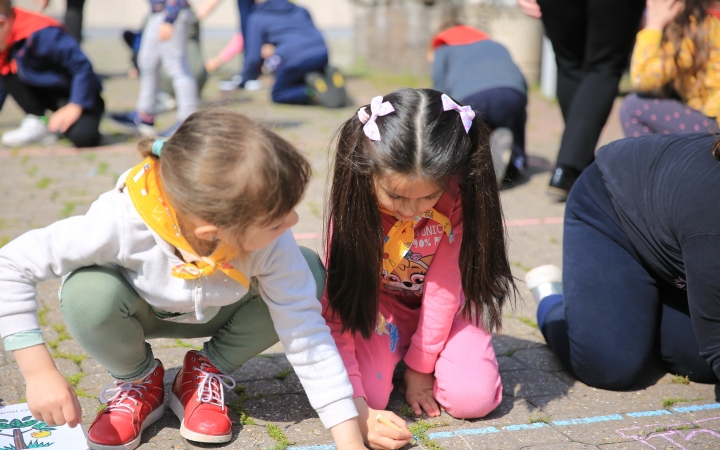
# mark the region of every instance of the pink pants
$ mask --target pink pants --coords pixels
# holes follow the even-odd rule
[[[477,418],[485,416],[498,406],[502,397],[502,387],[496,358],[491,342],[491,335],[460,317],[456,317],[445,345],[435,364],[435,376],[434,397],[449,414],[457,418]],[[407,308],[395,302],[381,301],[380,310],[387,324],[382,323],[368,341],[361,338],[355,340],[355,354],[362,376],[362,382],[368,405],[374,409],[386,409],[393,386],[392,379],[395,366],[403,359],[409,347],[411,337],[417,328],[420,310]]]

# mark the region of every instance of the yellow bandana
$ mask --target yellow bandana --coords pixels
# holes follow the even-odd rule
[[[398,263],[402,261],[410,250],[414,240],[414,229],[417,224],[423,217],[434,221],[441,225],[448,236],[451,244],[454,240],[454,235],[451,225],[450,220],[432,207],[420,215],[415,217],[412,221],[402,221],[398,220],[389,231],[384,243],[383,266],[383,271],[389,275]],[[387,214],[393,216],[393,213],[381,207],[382,212]]]
[[[125,182],[130,196],[134,205],[144,222],[163,239],[182,251],[195,255],[195,251],[182,235],[178,226],[177,217],[174,209],[165,199],[160,179],[155,168],[156,161],[152,158],[148,158],[131,170]],[[225,242],[221,242],[210,257],[199,257],[199,261],[181,264],[172,268],[171,275],[183,279],[194,279],[204,276],[209,277],[219,270],[248,288],[249,284],[247,277],[228,263],[239,253]]]

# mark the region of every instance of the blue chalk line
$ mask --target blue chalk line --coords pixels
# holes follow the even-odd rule
[[[499,429],[493,426],[479,428],[463,429],[451,431],[428,433],[429,439],[443,439],[460,436],[489,434],[500,432],[501,430],[512,432],[542,428],[548,426],[548,424],[541,422],[530,424],[520,424],[504,426]],[[602,422],[626,420],[622,414],[613,414],[611,415],[597,416],[581,418],[551,421],[552,424],[558,426],[568,426],[590,424]],[[720,409],[720,403],[712,403],[710,404],[689,406],[685,407],[673,407],[673,411],[680,413],[708,410]],[[640,417],[649,417],[667,415],[672,413],[667,410],[650,410],[637,412],[625,413],[624,415],[631,418]],[[335,444],[327,445],[305,446],[295,446],[289,447],[289,450],[336,450]]]

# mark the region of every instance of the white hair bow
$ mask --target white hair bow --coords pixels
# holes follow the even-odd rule
[[[471,106],[461,106],[454,102],[450,97],[443,93],[441,97],[443,105],[443,111],[455,110],[459,113],[465,129],[466,133],[468,133],[473,121],[475,114]]]
[[[371,115],[368,114],[364,107],[358,110],[357,114],[360,121],[365,124],[363,128],[365,134],[370,140],[379,141],[381,140],[379,129],[376,122],[376,118],[380,116],[384,116],[395,111],[392,105],[388,102],[383,102],[383,96],[376,96],[371,101],[370,105],[371,111]]]

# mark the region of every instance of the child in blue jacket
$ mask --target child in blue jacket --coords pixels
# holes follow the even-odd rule
[[[328,49],[322,36],[315,26],[309,13],[306,9],[291,3],[287,0],[257,0],[248,19],[248,28],[245,34],[245,56],[241,87],[251,80],[255,80],[260,75],[263,62],[261,49],[264,44],[272,44],[275,48],[275,54],[280,61],[271,95],[272,101],[276,103],[295,104],[307,104],[320,103],[330,107],[344,106],[346,102],[342,76],[337,72],[326,70],[328,63]],[[308,86],[315,85],[315,90]]]
[[[61,133],[77,147],[97,146],[100,140],[99,125],[104,109],[104,103],[100,93],[102,89],[100,78],[94,73],[91,63],[80,48],[76,40],[64,31],[60,24],[52,18],[12,6],[11,0],[0,0],[0,108],[4,103],[6,96],[10,95],[26,114],[18,128],[4,133],[0,140],[6,146],[17,147],[35,143],[51,144],[57,140],[57,133]],[[54,111],[48,119],[47,110]]]

